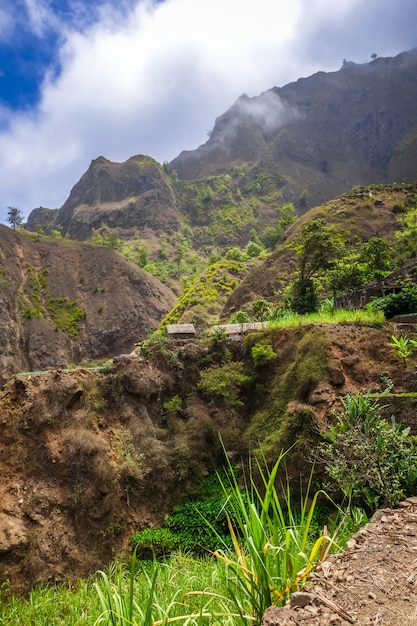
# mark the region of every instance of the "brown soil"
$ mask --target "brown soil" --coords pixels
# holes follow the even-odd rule
[[[32,236],[11,230],[0,224],[0,355],[0,385],[17,372],[60,368],[97,359],[104,360],[133,350],[135,343],[145,338],[149,329],[157,327],[161,319],[173,306],[175,298],[170,289],[110,248],[77,243],[66,240]]]
[[[311,626],[326,626],[333,624],[344,626],[355,624],[362,626],[378,625],[383,626],[415,626],[417,622],[417,497],[407,499],[397,510],[384,509],[377,512],[368,524],[351,539],[345,552],[327,557],[302,594],[295,594],[285,608],[270,607],[264,615],[263,626],[293,626],[304,624]]]
[[[155,346],[154,354],[119,356],[108,371],[90,371],[82,368],[16,375],[0,389],[0,472],[3,478],[0,485],[0,584],[9,579],[15,590],[26,591],[39,581],[59,582],[86,576],[129,549],[129,536],[138,529],[162,524],[165,517],[196,483],[199,476],[209,474],[217,462],[221,466],[224,456],[216,433],[221,433],[226,446],[238,460],[247,456],[246,430],[261,403],[271,403],[277,384],[294,362],[298,367],[304,356],[299,348],[307,349],[305,339],[309,338],[311,351],[325,332],[328,372],[313,387],[301,385],[292,405],[308,407],[320,427],[326,427],[333,411],[340,410],[340,396],[367,390],[383,390],[379,375],[385,371],[399,392],[407,388],[403,372],[387,346],[393,328],[374,329],[349,325],[332,325],[281,330],[270,337],[278,357],[263,372],[264,393],[253,402],[249,394],[241,407],[234,411],[220,399],[208,399],[199,392],[197,385],[201,369],[220,356],[203,342]],[[416,412],[412,400],[399,396],[387,410],[417,434]],[[250,364],[250,350],[244,341],[227,344],[235,359]],[[301,472],[310,472],[311,466],[301,453],[291,458],[291,475],[296,475],[297,483]],[[182,398],[182,410],[178,415],[166,408],[175,396]],[[415,364],[410,362],[410,386],[416,382]],[[381,529],[388,533],[389,525],[381,522]],[[291,437],[300,439],[299,432],[291,431]],[[387,546],[390,534],[380,540]],[[414,560],[407,556],[410,568]],[[296,384],[295,376],[289,382]]]

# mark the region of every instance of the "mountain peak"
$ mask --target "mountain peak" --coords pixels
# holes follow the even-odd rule
[[[266,167],[273,174],[282,176],[286,182],[283,192],[284,199],[295,202],[301,212],[307,208],[301,206],[299,200],[305,189],[310,197],[308,206],[312,206],[347,190],[354,185],[391,182],[392,160],[402,142],[417,126],[417,48],[392,58],[377,58],[366,64],[344,63],[340,70],[333,72],[320,72],[282,87],[274,87],[258,96],[251,98],[243,93],[230,109],[218,118],[207,142],[195,150],[183,152],[170,163],[170,168],[176,170],[180,179],[194,179],[226,171],[237,162],[256,162]],[[417,176],[417,167],[407,172],[405,182],[412,182]],[[397,177],[399,168],[394,168]]]

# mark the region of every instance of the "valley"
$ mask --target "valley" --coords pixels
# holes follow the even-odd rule
[[[164,565],[178,547],[198,561],[218,552],[217,540],[208,548],[198,505],[216,513],[210,529],[215,535],[222,518],[227,548],[237,547],[236,522],[218,485],[224,475],[253,495],[277,489],[276,501],[302,500],[306,483],[317,494],[319,516],[310,519],[318,542],[343,508],[353,540],[344,555],[329,557],[336,570],[328,584],[349,587],[357,573],[349,559],[357,560],[364,537],[371,552],[373,533],[378,533],[378,550],[391,545],[392,534],[415,536],[417,360],[415,315],[417,311],[416,50],[391,58],[377,58],[364,65],[348,64],[332,74],[323,72],[251,98],[244,95],[217,120],[207,143],[164,164],[140,153],[116,164],[101,156],[93,160],[60,209],[35,208],[22,227],[0,225],[0,501],[0,624],[4,607],[39,588],[75,590],[78,581],[108,571],[132,560],[132,549],[147,573],[148,561]],[[344,593],[341,611],[313,607],[308,623],[323,626],[328,623],[389,624],[389,605],[378,592],[388,595],[385,583],[366,588],[367,600]],[[166,330],[172,324],[191,324],[196,332],[189,338],[171,338]],[[221,330],[225,324],[253,324],[251,331],[234,338]],[[271,624],[296,624],[302,607],[293,608]],[[266,477],[282,453],[286,457],[271,488]],[[390,511],[362,531],[357,529],[380,508]],[[305,585],[295,571],[288,575],[290,590]],[[252,604],[252,615],[238,618],[260,624],[260,608]],[[346,434],[359,437],[336,454]],[[282,527],[294,512],[287,501]],[[288,598],[275,588],[274,605]],[[259,502],[249,510],[276,511]],[[363,478],[354,482],[355,468],[363,469]],[[402,626],[409,625],[401,602]],[[145,623],[168,623],[165,616]],[[356,619],[343,621],[343,610]]]

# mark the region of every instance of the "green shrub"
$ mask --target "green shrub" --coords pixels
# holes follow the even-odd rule
[[[250,321],[250,318],[247,310],[239,310],[230,318],[230,322],[231,324],[240,323],[246,323]]]
[[[179,540],[171,530],[167,528],[163,528],[159,529],[155,528],[147,528],[136,532],[130,537],[129,542],[136,550],[137,556],[142,559],[149,559],[157,557],[166,556],[179,547]]]
[[[391,423],[381,417],[381,408],[378,401],[372,398],[369,394],[348,395],[343,401],[343,413],[337,416],[337,420],[330,430],[324,433],[324,442],[318,447],[320,460],[324,461],[329,478],[343,493],[352,502],[368,508],[371,512],[382,506],[395,506],[405,497],[414,493],[417,485],[417,457],[416,438],[409,435],[409,428],[403,429],[401,424],[396,424],[393,418]]]
[[[213,365],[200,373],[200,380],[197,385],[200,390],[207,396],[216,396],[224,398],[226,402],[229,406],[242,406],[244,402],[239,398],[243,387],[249,384],[252,380],[250,376],[244,374],[243,370],[244,364],[241,362],[232,362],[219,366]]]
[[[264,321],[268,319],[270,314],[270,305],[267,300],[262,298],[258,298],[251,303],[251,309],[252,317],[257,321]]]
[[[252,241],[250,242],[249,242],[245,248],[245,254],[250,258],[254,258],[259,256],[264,249],[262,245],[262,244]]]
[[[240,262],[245,260],[245,254],[240,248],[236,247],[233,247],[226,251],[225,257],[226,259],[231,260],[239,261]]]
[[[279,225],[274,226],[269,226],[265,229],[262,237],[262,241],[265,247],[269,250],[273,250],[282,242],[283,234],[283,228]]]
[[[277,356],[270,344],[266,344],[256,343],[251,349],[251,353],[252,357],[255,367],[265,365]]]
[[[178,544],[184,550],[189,550],[195,553],[207,551],[213,551],[221,547],[225,543],[230,546],[231,545],[228,527],[228,516],[225,497],[220,499],[217,498],[204,501],[187,502],[180,506],[175,508],[174,513],[167,519],[167,526],[177,539]]]
[[[413,283],[407,285],[398,293],[390,294],[384,297],[373,300],[370,305],[373,310],[378,310],[382,311],[387,319],[389,319],[397,315],[417,313],[417,285]]]
[[[149,262],[149,250],[145,243],[143,243],[138,246],[136,261],[139,267],[144,268]]]
[[[165,409],[168,413],[173,414],[181,413],[182,411],[182,399],[180,396],[176,395],[169,400],[167,401],[163,404],[163,409]]]

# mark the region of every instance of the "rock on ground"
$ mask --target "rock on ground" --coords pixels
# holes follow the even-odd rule
[[[384,509],[377,512],[368,524],[349,541],[348,547],[343,553],[329,556],[321,565],[306,588],[307,593],[294,595],[284,608],[270,607],[264,612],[262,626],[328,626],[333,624],[343,626],[354,624],[358,626],[417,626],[417,497],[412,497],[403,502],[398,509]]]

